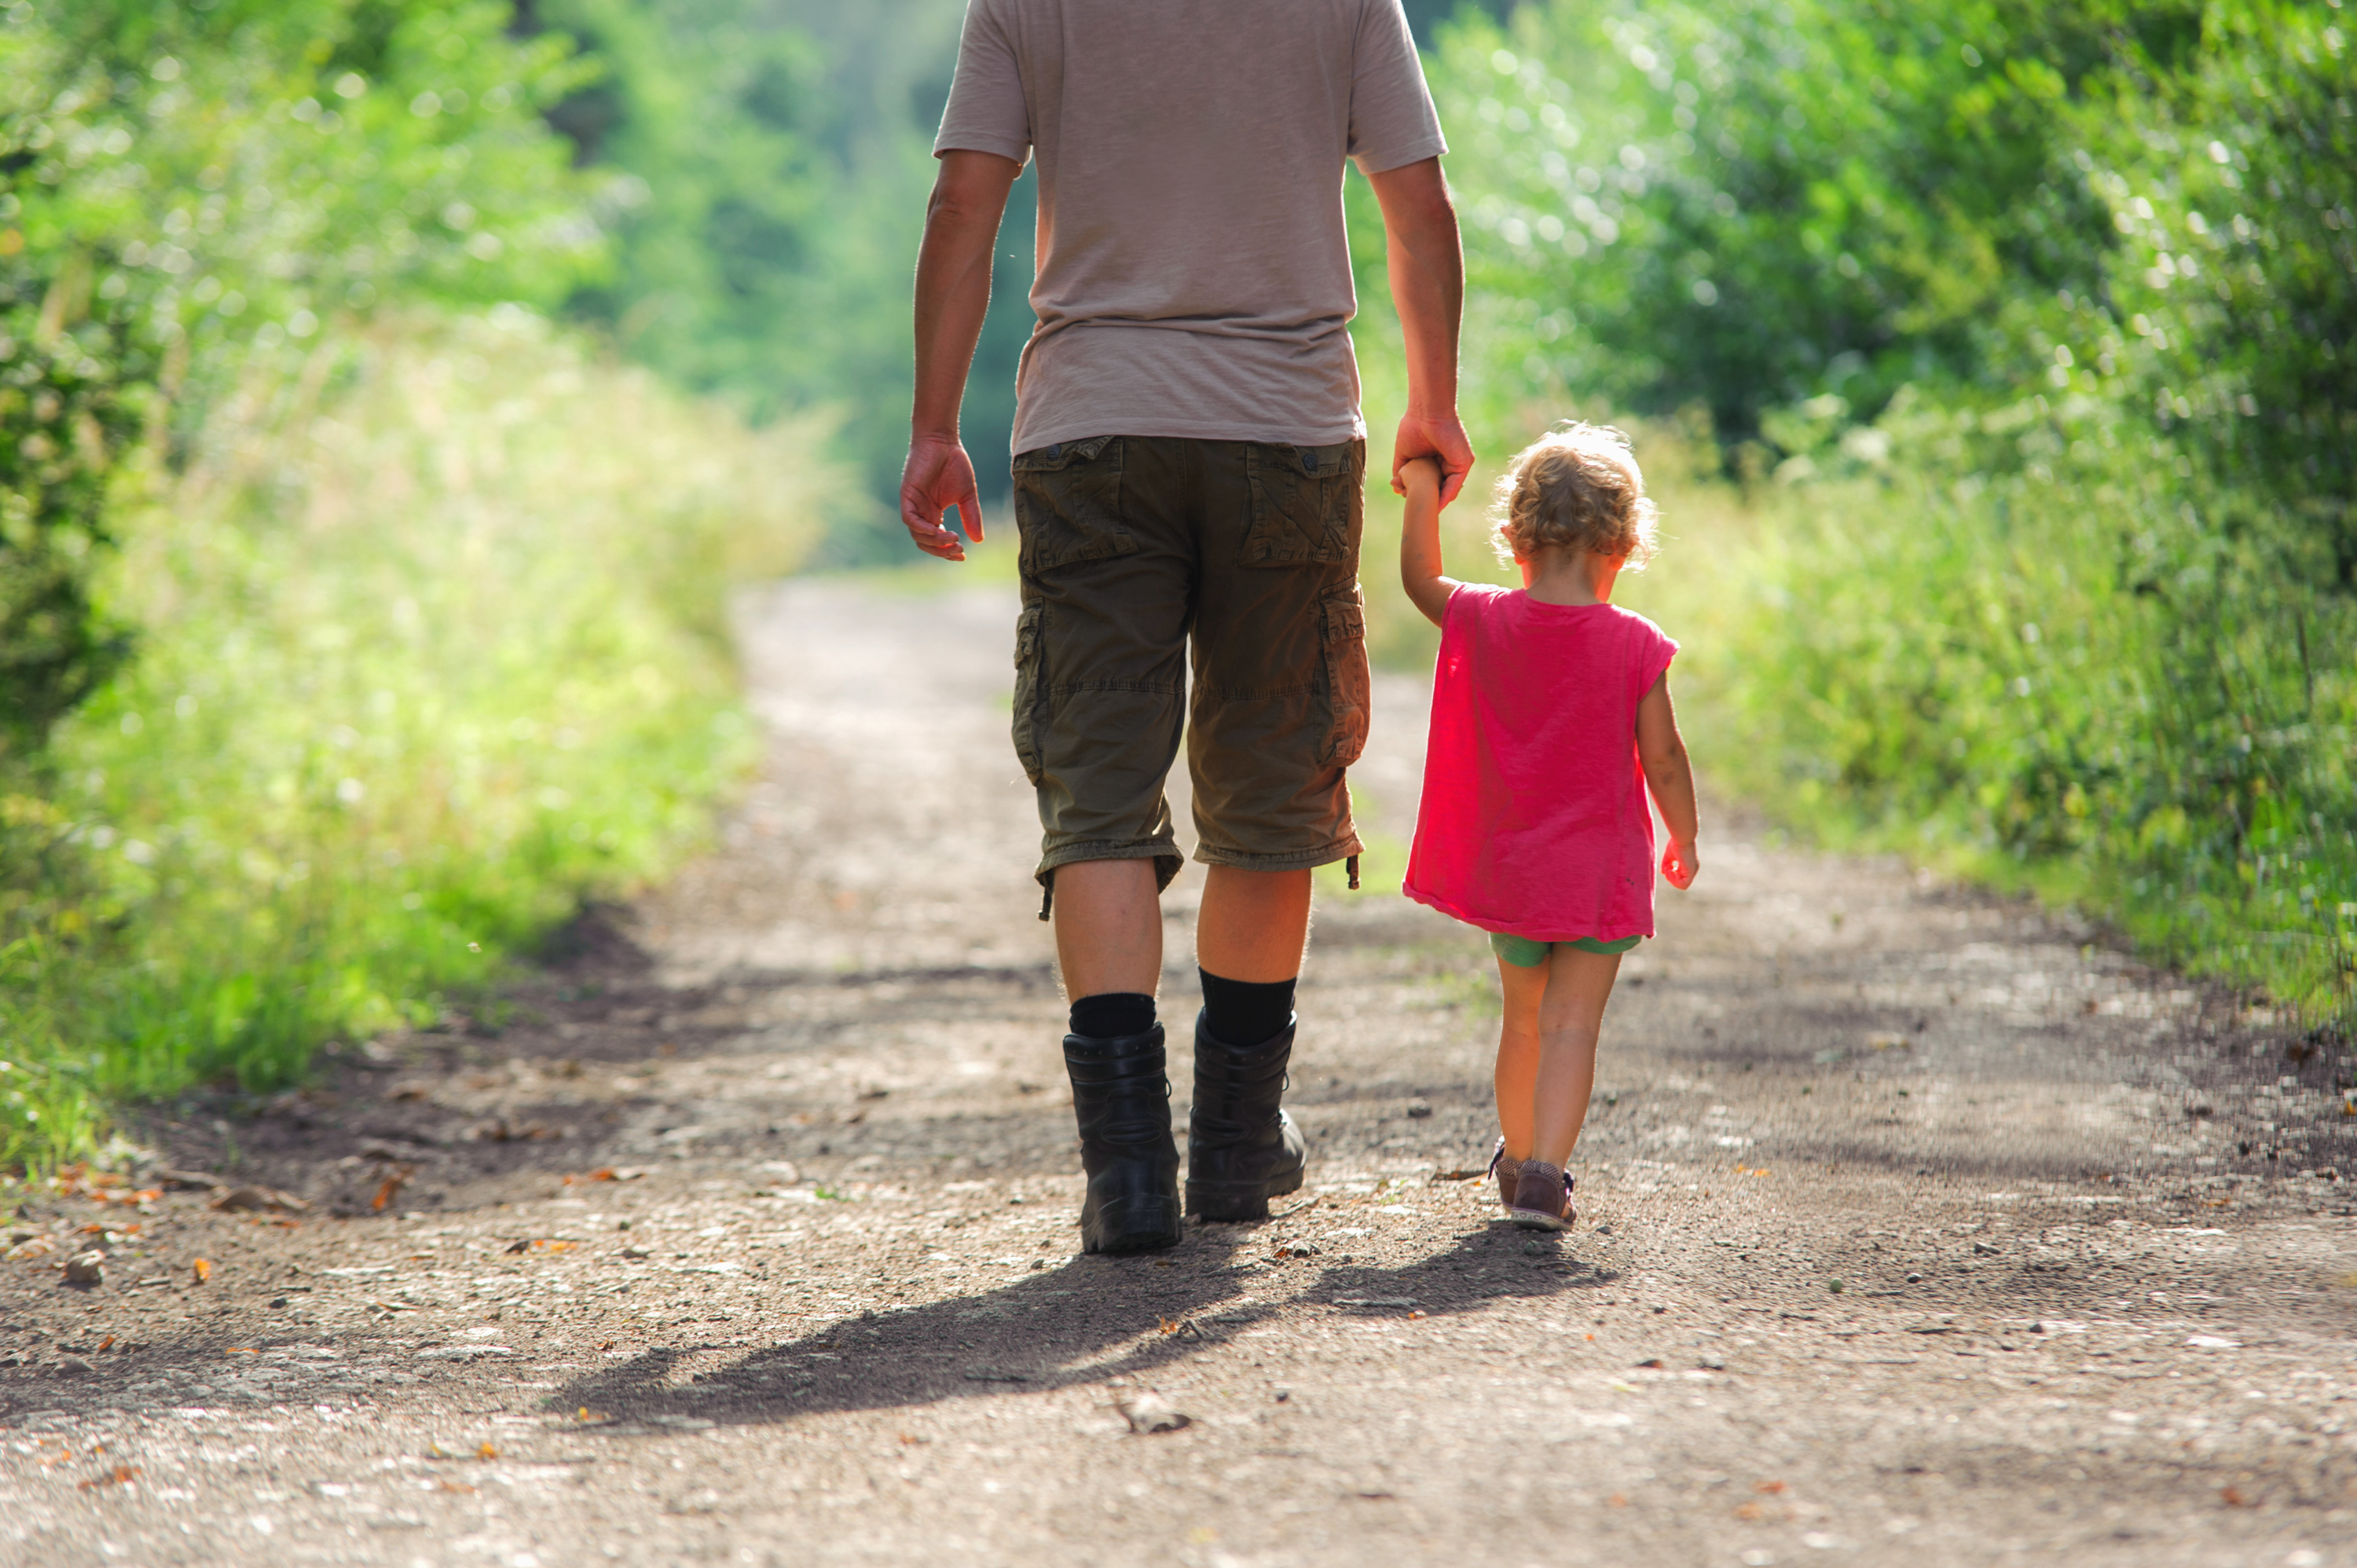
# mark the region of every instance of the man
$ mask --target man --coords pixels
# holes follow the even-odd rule
[[[1411,395],[1393,458],[1437,457],[1452,499],[1473,459],[1455,406],[1463,261],[1439,157],[1446,149],[1399,0],[970,0],[918,270],[913,435],[900,497],[904,525],[929,554],[964,559],[945,510],[982,539],[974,469],[958,438],[958,407],[988,300],[992,253],[1010,185],[1035,151],[1040,162],[1034,332],[1019,373],[1014,474],[1022,587],[1013,735],[1043,821],[1042,883],[1071,1014],[1065,1047],[1088,1180],[1081,1223],[1087,1251],[1129,1252],[1176,1244],[1182,1216],[1157,992],[1162,968],[1159,894],[1180,867],[1163,783],[1185,734],[1205,883],[1197,928],[1201,985],[1184,1210],[1212,1219],[1254,1219],[1302,1182],[1303,1141],[1279,1103],[1294,1037],[1293,996],[1308,931],[1312,868],[1358,854],[1344,775],[1367,736],[1368,678],[1357,570],[1366,454],[1348,321],[1356,310],[1340,192],[1347,157],[1372,181],[1388,231],[1391,287],[1405,328]]]

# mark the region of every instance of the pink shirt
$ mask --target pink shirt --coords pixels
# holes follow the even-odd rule
[[[1638,704],[1669,666],[1678,646],[1644,616],[1609,605],[1562,606],[1534,601],[1525,591],[1465,584],[1448,601],[1436,671],[1423,793],[1405,891],[1410,897],[1486,930],[1544,941],[1592,938],[1607,941],[1653,932],[1654,834],[1634,735]]]

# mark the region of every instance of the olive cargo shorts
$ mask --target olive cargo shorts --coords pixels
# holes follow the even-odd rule
[[[1022,592],[1012,725],[1015,749],[1036,791],[1043,831],[1042,885],[1060,865],[1092,859],[1153,858],[1163,887],[1181,866],[1163,784],[1186,735],[1200,861],[1259,871],[1313,867],[1360,854],[1344,776],[1368,737],[1370,684],[1357,564],[1363,513],[1364,441],[1310,447],[1164,437],[1105,436],[1020,453],[1013,462]]]

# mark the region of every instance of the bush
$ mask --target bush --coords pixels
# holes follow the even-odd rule
[[[27,0],[0,16],[0,769],[35,766],[48,729],[123,663],[132,631],[93,615],[88,586],[113,536],[110,495],[118,465],[151,432],[188,437],[251,348],[306,341],[382,302],[552,302],[600,266],[604,243],[588,210],[593,186],[566,169],[564,144],[537,117],[580,77],[557,43],[520,44],[505,37],[506,6],[325,0],[181,5],[170,0]]]
[[[1565,385],[1632,413],[1665,414],[1699,403],[1729,444],[1756,436],[1771,411],[1832,392],[1868,418],[1904,383],[2004,381],[2012,374],[2004,310],[2011,301],[2068,286],[2088,291],[2114,239],[2106,208],[2068,158],[2080,134],[2072,106],[2107,91],[2120,56],[2181,50],[2195,12],[2188,5],[2035,5],[1998,0],[1935,6],[1870,0],[1745,0],[1712,5],[1551,2],[1523,6],[1510,30],[1473,22],[1448,32],[1435,73],[1437,97],[1470,156],[1459,159],[1479,292],[1522,348],[1508,364],[1527,382]]]
[[[124,552],[102,580],[106,608],[143,633],[139,661],[57,733],[53,793],[5,801],[12,853],[0,1009],[0,1161],[56,1160],[87,1148],[110,1099],[164,1096],[218,1077],[255,1090],[297,1079],[321,1041],[435,1018],[451,990],[478,983],[590,893],[619,890],[654,873],[703,832],[706,804],[751,755],[718,613],[729,583],[789,571],[824,527],[824,500],[840,487],[813,427],[788,424],[759,433],[552,337],[535,317],[512,308],[451,323],[386,327],[330,345],[260,356],[220,404],[187,469],[124,517]]]

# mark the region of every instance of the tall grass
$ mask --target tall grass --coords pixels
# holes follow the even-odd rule
[[[707,804],[752,755],[719,618],[728,583],[790,571],[819,535],[836,480],[815,428],[790,424],[762,432],[566,344],[522,310],[450,322],[407,322],[254,365],[181,476],[151,475],[103,585],[112,607],[143,639],[131,671],[58,734],[48,789],[7,797],[4,830],[15,839],[0,983],[0,1163],[46,1162],[88,1148],[110,1101],[166,1096],[209,1079],[260,1090],[297,1079],[322,1042],[436,1017],[451,990],[479,983],[592,892],[622,888],[658,872],[700,834]]]
[[[1755,489],[1749,521],[1717,546],[1706,689],[1726,722],[1711,755],[1724,775],[1828,839],[1895,848],[2106,916],[2155,954],[2186,969],[2249,984],[2309,1025],[2349,1018],[2357,947],[2357,605],[2286,568],[2264,537],[2217,526],[2237,498],[2208,489],[2169,446],[2093,399],[2033,397],[1986,411],[1900,408],[1798,473]],[[1993,436],[2035,447],[2037,459],[2009,474],[1975,460],[1975,448]]]

